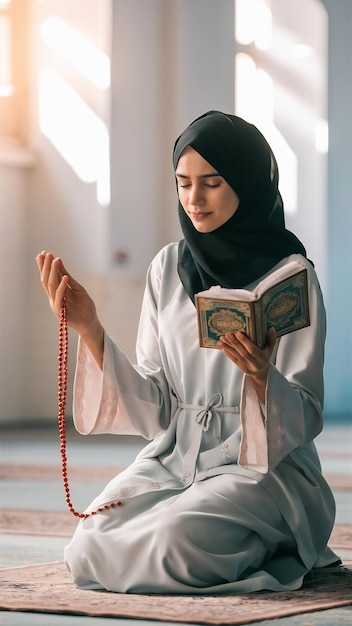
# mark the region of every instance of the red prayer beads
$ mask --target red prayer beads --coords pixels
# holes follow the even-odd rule
[[[95,510],[88,513],[80,513],[75,510],[71,501],[70,490],[68,480],[67,465],[66,442],[66,433],[65,412],[67,396],[68,348],[68,330],[66,300],[66,296],[64,296],[61,310],[59,326],[59,343],[58,366],[58,421],[60,444],[60,449],[62,465],[62,474],[64,487],[66,495],[66,502],[70,511],[74,516],[85,519],[98,513],[121,505],[121,501],[114,502],[103,506]]]

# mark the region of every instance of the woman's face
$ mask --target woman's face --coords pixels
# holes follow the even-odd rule
[[[236,193],[230,186],[204,158],[191,147],[187,146],[184,150],[178,162],[175,174],[177,182],[178,193],[180,202],[184,210],[191,220],[196,230],[203,233],[208,233],[220,227],[233,216],[237,209],[240,201]]]

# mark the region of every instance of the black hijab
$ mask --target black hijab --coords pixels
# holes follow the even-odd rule
[[[236,212],[226,223],[210,233],[199,233],[179,202],[179,216],[184,238],[179,242],[178,263],[179,277],[190,298],[194,301],[194,294],[213,285],[231,288],[243,288],[268,271],[283,258],[293,253],[299,253],[306,256],[305,249],[296,236],[285,228],[282,198],[278,190],[278,167],[270,146],[256,127],[236,116],[211,111],[193,121],[175,142],[173,157],[175,171],[183,150],[189,145],[196,150],[226,181],[238,195],[240,203]]]

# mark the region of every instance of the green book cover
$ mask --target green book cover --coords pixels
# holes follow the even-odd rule
[[[264,347],[266,334],[269,327],[274,327],[278,337],[310,325],[307,280],[307,270],[299,261],[293,261],[274,272],[258,284],[254,291],[224,289],[220,287],[213,287],[206,291],[196,294],[195,299],[198,321],[200,347],[215,348],[221,336],[227,332],[243,331],[260,348]]]

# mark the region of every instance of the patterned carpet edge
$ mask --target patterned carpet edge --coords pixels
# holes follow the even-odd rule
[[[300,590],[281,592],[263,592],[239,595],[203,595],[185,596],[118,594],[101,591],[82,591],[75,587],[63,563],[56,562],[39,565],[6,569],[2,571],[0,610],[21,612],[28,611],[47,613],[143,619],[177,622],[191,622],[199,624],[215,624],[240,625],[262,620],[273,619],[351,605],[352,568],[351,563],[344,566],[315,571]]]

